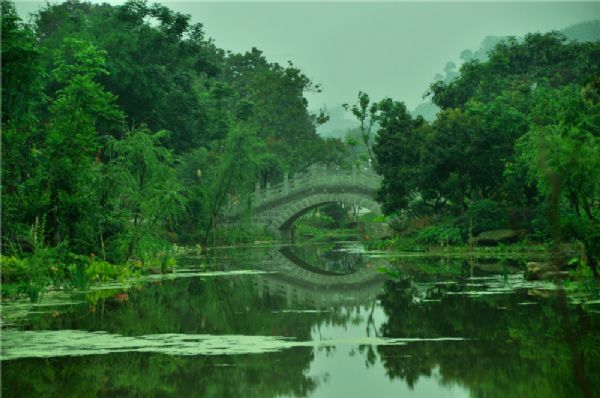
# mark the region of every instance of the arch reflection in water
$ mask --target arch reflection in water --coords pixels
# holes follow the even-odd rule
[[[541,282],[524,282],[521,273],[504,274],[492,271],[489,263],[481,271],[473,270],[463,260],[415,257],[390,260],[400,274],[388,282],[375,270],[386,263],[369,257],[346,259],[349,273],[325,260],[322,272],[308,261],[311,255],[293,247],[291,253],[278,249],[245,248],[234,258],[219,256],[222,273],[150,282],[129,290],[129,301],[94,301],[95,311],[88,304],[72,305],[58,312],[35,313],[20,329],[45,332],[44,337],[78,329],[77,335],[102,331],[111,335],[130,336],[139,342],[141,336],[182,340],[186,346],[195,345],[200,334],[218,341],[232,338],[285,341],[310,345],[239,355],[226,350],[189,356],[135,351],[122,352],[122,346],[111,347],[111,353],[97,351],[81,356],[57,356],[39,359],[39,350],[48,350],[50,340],[32,348],[29,356],[3,362],[3,396],[123,396],[125,391],[138,391],[130,396],[157,397],[227,397],[250,396],[264,397],[421,396],[441,396],[504,397],[508,396],[581,397],[586,389],[596,391],[600,388],[598,338],[600,327],[596,288],[587,306],[571,305],[565,314],[558,290]],[[240,268],[261,269],[272,273],[238,273]],[[242,345],[234,342],[231,347],[239,352]],[[403,340],[403,344],[388,344],[393,339]]]
[[[359,253],[352,253],[339,251],[334,261],[323,262],[312,264],[304,259],[311,258],[310,252],[307,248],[289,247],[273,250],[268,254],[271,260],[268,264],[268,268],[272,273],[257,275],[254,280],[258,295],[262,297],[267,294],[285,298],[288,307],[297,306],[307,306],[311,308],[318,309],[340,306],[352,306],[365,304],[375,299],[382,289],[385,277],[378,269],[386,264],[382,259],[372,260]],[[313,251],[319,250],[315,247]]]

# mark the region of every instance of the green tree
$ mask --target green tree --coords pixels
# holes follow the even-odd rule
[[[40,168],[43,162],[41,150],[43,138],[37,126],[37,116],[36,112],[41,100],[42,69],[40,65],[40,51],[33,31],[20,20],[13,5],[10,1],[2,0],[0,3],[2,16],[1,21],[2,46],[1,51],[2,75],[1,73],[2,113],[2,241],[5,252],[24,250],[22,245],[35,218],[43,216],[47,203],[47,198],[42,187],[43,178]]]
[[[41,45],[48,49],[45,62],[49,65],[53,64],[53,51],[60,47],[63,39],[75,37],[88,41],[106,52],[105,73],[100,80],[107,90],[117,95],[117,104],[125,113],[128,124],[134,126],[145,124],[153,131],[168,129],[173,132],[165,144],[180,152],[206,142],[207,109],[199,96],[206,78],[217,75],[219,55],[213,45],[205,39],[201,25],[189,23],[190,17],[170,10],[160,4],[148,5],[146,1],[129,1],[122,5],[114,6],[74,1],[68,1],[61,4],[49,5],[40,11],[36,19],[36,25]]]
[[[266,143],[268,151],[276,155],[289,171],[299,171],[316,161],[324,159],[321,147],[323,140],[316,134],[316,125],[323,123],[328,119],[322,114],[314,115],[308,112],[308,103],[304,96],[305,92],[319,92],[320,88],[290,62],[287,66],[268,62],[260,50],[255,48],[243,54],[231,54],[225,59],[223,77],[231,86],[237,94],[235,110],[238,116],[246,116],[244,122],[254,128],[257,133],[257,137]]]
[[[548,199],[551,203],[550,222],[554,231],[553,237],[556,241],[559,237],[561,201],[565,201],[577,217],[577,223],[572,232],[585,243],[588,260],[594,271],[600,259],[600,229],[597,203],[600,198],[600,129],[598,90],[591,82],[584,90],[572,84],[559,89],[541,88],[536,93],[536,105],[530,115],[532,121],[529,132],[517,142],[517,149],[521,165],[526,169],[530,179]]]
[[[218,223],[226,204],[243,208],[248,205],[247,201],[247,194],[252,191],[257,171],[258,162],[257,155],[260,144],[256,139],[255,133],[250,129],[246,129],[242,126],[235,126],[229,133],[222,152],[217,159],[217,164],[211,177],[207,192],[208,210],[208,218],[204,230],[204,241],[209,242],[210,233],[215,231]]]
[[[370,162],[376,162],[377,158],[373,153],[372,147],[373,145],[373,138],[372,131],[377,122],[378,112],[378,103],[371,103],[368,94],[361,91],[358,92],[358,102],[351,106],[347,104],[343,104],[344,109],[351,111],[360,124],[360,135],[364,145],[366,147]]]
[[[40,88],[43,71],[40,65],[40,53],[34,33],[29,26],[23,23],[17,14],[14,6],[10,1],[2,0],[0,4],[2,16],[2,45],[1,52],[2,58],[1,62],[2,70],[2,120],[3,126],[24,127],[35,123],[34,109],[40,99]]]
[[[161,140],[169,136],[167,131],[152,133],[145,127],[128,132],[122,140],[111,139],[108,145],[112,168],[111,173],[113,188],[112,194],[119,198],[118,206],[123,222],[123,231],[114,237],[114,248],[120,260],[126,260],[136,253],[140,243],[145,237],[154,235],[166,229],[172,229],[175,224],[186,211],[187,199],[184,195],[183,187],[176,177],[173,165],[175,160],[171,151],[161,144]]]
[[[423,117],[412,118],[405,105],[388,98],[371,107],[379,112],[375,116],[379,125],[373,148],[373,152],[376,160],[375,165],[376,172],[383,176],[383,184],[378,193],[378,200],[382,203],[384,211],[388,213],[395,212],[406,209],[410,201],[418,194],[419,167],[419,139],[417,131],[425,123]]]
[[[62,86],[57,93],[57,97],[49,108],[50,117],[48,122],[49,126],[45,141],[47,184],[49,195],[48,231],[52,236],[54,243],[75,238],[77,225],[81,223],[84,216],[97,209],[89,208],[97,201],[94,184],[94,178],[89,174],[99,171],[97,166],[100,147],[99,138],[122,128],[123,115],[115,105],[115,96],[104,90],[102,86],[94,80],[98,74],[104,73],[104,53],[88,43],[77,39],[65,39],[54,72],[55,80]]]

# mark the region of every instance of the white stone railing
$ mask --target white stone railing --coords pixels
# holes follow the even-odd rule
[[[288,173],[284,173],[284,177],[283,182],[273,185],[268,182],[264,188],[257,182],[251,198],[252,208],[256,208],[260,206],[266,205],[270,202],[275,202],[291,195],[314,188],[325,187],[352,187],[369,190],[375,190],[379,188],[382,178],[370,170],[366,169],[353,168],[350,170],[340,170],[328,168],[318,165],[313,165],[306,173],[296,174],[293,178],[289,178]],[[232,200],[225,206],[224,213],[229,216],[233,216],[239,213],[240,209],[236,200]]]
[[[259,183],[256,183],[254,192],[252,196],[252,207],[257,207],[262,205],[311,188],[322,186],[350,186],[374,190],[378,188],[381,181],[381,177],[371,171],[354,168],[350,170],[333,170],[321,166],[315,165],[310,168],[308,172],[294,176],[294,178],[288,178],[288,173],[284,173],[284,179],[281,183],[274,185],[267,184],[265,188],[261,188]]]

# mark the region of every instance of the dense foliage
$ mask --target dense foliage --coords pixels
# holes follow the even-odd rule
[[[528,230],[538,238],[577,239],[585,244],[588,264],[595,266],[600,259],[600,42],[569,41],[560,33],[528,34],[521,40],[510,38],[499,42],[489,53],[486,61],[472,59],[464,63],[455,78],[434,82],[429,89],[432,100],[441,110],[432,123],[411,116],[403,103],[387,99],[375,104],[373,116],[379,126],[373,148],[374,164],[384,180],[379,196],[385,211],[407,217],[431,214],[454,216],[463,233],[506,227]]]
[[[2,242],[5,254],[20,255],[34,252],[36,247],[62,247],[65,251],[87,256],[94,252],[109,261],[122,262],[141,255],[139,246],[151,241],[203,242],[218,224],[226,201],[242,202],[257,182],[280,179],[284,171],[295,173],[318,161],[339,161],[342,147],[340,140],[322,140],[316,133],[316,126],[327,118],[308,112],[304,92],[319,89],[291,63],[285,66],[268,62],[257,48],[240,55],[219,49],[205,34],[201,25],[190,23],[190,17],[156,4],[135,0],[116,6],[73,1],[48,5],[33,16],[31,24],[23,23],[11,2],[2,0],[2,190]],[[33,243],[34,234],[40,242]]]
[[[321,89],[292,64],[270,63],[256,47],[241,55],[219,49],[188,16],[142,0],[133,0],[117,6],[74,1],[46,5],[26,23],[20,19],[10,1],[2,0],[2,246],[17,274],[22,267],[36,270],[24,289],[31,289],[37,280],[69,279],[93,266],[96,260],[125,263],[153,257],[162,259],[171,243],[213,243],[224,236],[219,230],[226,205],[245,206],[256,183],[277,182],[286,173],[300,172],[314,163],[372,165],[384,180],[378,195],[385,211],[405,219],[414,216],[451,216],[442,229],[422,232],[420,241],[457,241],[490,229],[505,228],[528,230],[533,238],[578,239],[587,248],[583,260],[594,267],[600,259],[600,150],[598,146],[600,126],[600,43],[569,41],[559,33],[531,34],[520,40],[512,38],[492,42],[487,56],[466,56],[458,74],[448,66],[445,77],[429,86],[431,101],[441,109],[432,123],[410,114],[403,103],[388,98],[374,103],[362,91],[355,106],[344,105],[360,121],[360,127],[347,136],[346,142],[317,136],[316,127],[328,119],[324,114],[310,114],[304,93]],[[237,231],[234,240],[246,239],[250,233]]]

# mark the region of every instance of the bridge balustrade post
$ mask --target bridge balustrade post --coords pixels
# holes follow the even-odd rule
[[[268,182],[266,184],[265,196],[264,194],[266,200],[271,194],[270,190],[271,184],[272,183]]]
[[[285,172],[284,174],[283,187],[283,194],[286,195],[289,193],[289,182],[288,178],[289,178],[288,172]]]

